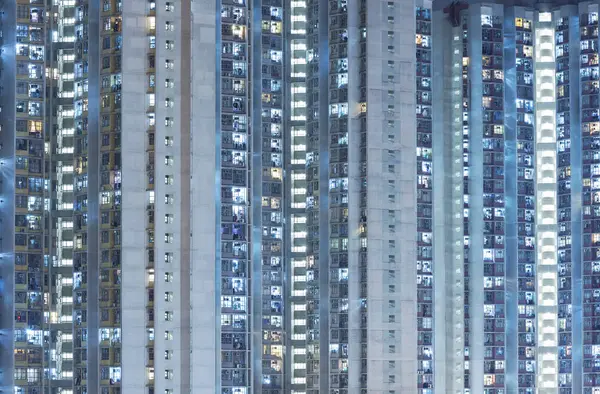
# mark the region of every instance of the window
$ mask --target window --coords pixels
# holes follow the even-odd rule
[[[166,21],[165,24],[165,30],[168,31],[174,31],[175,27],[173,22],[169,21]]]
[[[27,368],[27,379],[28,383],[34,383],[39,381],[40,379],[40,370],[37,368]]]
[[[25,368],[15,368],[14,371],[14,375],[13,375],[15,380],[23,380],[27,379],[27,372]]]
[[[156,18],[153,16],[147,18],[147,28],[150,30],[155,30],[156,26]]]
[[[167,340],[173,340],[173,334],[172,332],[167,330],[167,331],[164,332],[164,339]]]
[[[165,10],[168,12],[173,12],[175,8],[174,4],[171,2],[166,2],[165,5]]]
[[[173,379],[173,371],[169,369],[167,369],[166,371],[165,369],[164,375],[165,379],[169,380]]]

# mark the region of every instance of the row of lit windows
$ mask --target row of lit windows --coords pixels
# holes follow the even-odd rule
[[[484,107],[489,100],[488,108],[484,108],[483,119],[484,127],[503,123],[503,98],[493,96],[493,92],[489,92],[487,97],[484,91],[483,102]],[[482,39],[484,43],[502,42],[502,25],[500,16],[486,15],[481,15],[482,30]],[[500,304],[496,301],[495,292],[490,290],[484,290],[484,300],[483,311],[473,313],[482,313],[486,319],[505,319],[504,303]],[[491,190],[495,174],[502,173],[502,163],[495,163],[498,167],[484,163],[484,193],[494,193],[503,202],[504,184],[498,190],[494,182]],[[502,68],[502,52],[493,57],[483,56],[482,63],[484,81],[487,73],[489,79],[500,80],[501,72],[497,72],[496,68]],[[504,255],[504,243],[493,243],[488,245],[484,252],[484,261],[492,262],[496,265],[503,265]],[[484,220],[493,223],[504,222],[504,209],[496,206],[496,201],[488,201],[484,200],[484,208],[488,208],[490,214],[484,216]],[[502,153],[504,144],[504,134],[491,136],[494,138],[483,138],[483,146],[485,151]],[[495,371],[496,373],[484,375],[484,387],[504,386],[504,377],[501,371]],[[494,358],[484,353],[484,359],[497,358],[504,358],[504,346],[499,346]],[[493,272],[494,277],[504,277],[504,272]],[[494,333],[494,328],[488,329],[484,328],[484,332]],[[490,239],[496,230],[490,230]]]
[[[238,137],[233,137],[229,140],[237,150],[222,149],[221,154],[228,166],[240,169],[239,179],[233,181],[242,186],[246,186],[247,157],[246,152],[248,148],[246,141],[245,116],[247,106],[245,97],[247,83],[245,79],[248,66],[246,62],[246,45],[241,43],[248,39],[245,15],[248,11],[241,3],[237,14],[233,14],[230,7],[223,7],[221,11],[222,23],[220,28],[223,40],[223,47],[229,47],[233,56],[240,61],[230,63],[230,67],[235,71],[236,82],[241,82],[230,90],[239,97],[229,97],[227,103],[223,103],[222,110],[235,112],[237,117],[227,126],[232,127]],[[223,276],[221,307],[224,313],[229,309],[234,314],[226,313],[221,314],[221,323],[222,331],[226,332],[232,329],[238,331],[247,332],[250,328],[247,322],[248,301],[246,280],[237,277],[233,278]],[[246,187],[234,187],[229,189],[230,194],[229,201],[222,200],[223,207],[228,206],[229,217],[225,220],[240,224],[234,224],[231,234],[236,241],[223,248],[225,252],[232,252],[236,258],[246,258],[249,245],[242,239],[235,238],[242,234],[248,233],[246,216],[249,191]],[[232,379],[232,371],[221,366],[221,385],[225,387],[232,385],[240,386]],[[223,271],[230,271],[243,272],[243,276],[247,275],[248,264],[236,261],[235,266]],[[223,67],[221,76],[224,86],[231,82]],[[230,391],[244,394],[248,391],[247,387],[235,387]],[[221,348],[224,352],[231,345],[221,336]],[[239,350],[245,350],[247,346],[244,339],[236,344]],[[245,25],[232,25],[223,22],[231,18]],[[224,221],[224,214],[222,209],[220,220]],[[222,172],[222,181],[227,172]],[[231,203],[240,205],[233,208]],[[248,367],[245,362],[241,368]],[[224,102],[224,95],[220,98]]]
[[[419,106],[417,110],[419,116],[417,127],[417,162],[416,175],[419,179],[418,184],[417,203],[420,207],[417,211],[418,217],[418,227],[417,248],[419,252],[419,258],[428,260],[417,260],[417,284],[418,292],[425,295],[419,302],[417,306],[419,315],[417,326],[420,341],[418,347],[420,376],[417,382],[419,391],[424,393],[433,388],[433,364],[430,360],[434,357],[433,346],[433,336],[429,334],[433,327],[434,308],[431,293],[433,286],[433,275],[420,275],[424,273],[431,273],[433,269],[432,255],[420,245],[430,245],[434,242],[432,230],[432,217],[433,210],[431,197],[429,198],[433,185],[431,181],[432,171],[432,159],[431,84],[422,82],[429,80],[430,75],[421,73],[417,78],[417,94]],[[416,37],[417,51],[417,69],[427,70],[427,66],[431,63],[431,26],[430,17],[419,21],[419,16],[430,15],[430,9],[416,7],[417,25]],[[393,315],[388,315],[388,321],[394,322]],[[390,217],[395,216],[394,211],[390,211]],[[393,110],[388,104],[388,111]],[[392,91],[391,98],[395,97]],[[388,47],[388,52],[393,48]],[[388,66],[394,67],[393,63]]]
[[[518,234],[518,245],[519,253],[518,262],[519,266],[518,273],[520,283],[525,283],[524,287],[518,289],[519,317],[519,332],[529,332],[524,335],[519,335],[517,344],[519,349],[535,346],[536,336],[531,334],[535,329],[535,319],[527,318],[526,309],[523,304],[530,306],[536,304],[535,283],[528,274],[527,269],[531,270],[531,261],[536,257],[529,257],[529,251],[533,251],[535,247],[533,226],[528,226],[527,219],[523,216],[517,216],[520,230]],[[517,111],[525,111],[525,118],[517,120],[532,126],[529,130],[527,126],[518,126],[517,134],[518,144],[517,155],[529,154],[528,150],[522,149],[528,144],[532,144],[534,140],[533,129],[533,116],[529,120],[526,115],[534,113],[534,102],[526,99],[533,88],[531,79],[528,73],[524,73],[525,77],[516,83],[522,86],[517,91]],[[532,152],[530,160],[521,160],[517,162],[519,185],[527,185],[527,188],[521,187],[517,188],[518,199],[525,195],[525,206],[534,214],[534,189],[533,170],[534,162]],[[521,387],[534,387],[536,381],[531,377],[535,372],[535,361],[519,362],[518,374]],[[517,59],[530,59],[532,55],[532,47],[517,42]],[[532,21],[525,19],[517,18],[516,23],[521,23],[524,29],[531,29]],[[523,131],[532,130],[529,134]],[[529,36],[524,38],[529,41]],[[531,201],[531,205],[527,204]]]
[[[580,71],[582,98],[582,108],[585,104],[598,99],[599,95],[597,89],[585,90],[586,79],[598,80],[598,45],[588,46],[588,38],[597,41],[598,33],[598,12],[591,12],[580,16],[580,25],[582,49],[588,53],[580,55]],[[585,140],[586,136],[593,135],[598,116],[597,111],[582,109],[581,138]],[[600,353],[597,337],[588,334],[599,329],[593,326],[584,328],[585,343],[590,345],[583,352],[593,357]],[[583,378],[583,383],[586,393],[594,386],[594,391],[598,390],[593,373],[584,371]],[[583,161],[583,173],[591,173],[593,165],[598,162],[596,158]],[[591,253],[586,253],[587,247],[582,254],[583,266],[590,266],[595,256]],[[583,303],[591,303],[592,308],[597,308],[600,302],[597,298],[591,297],[590,293]],[[595,197],[583,200],[584,206],[597,206],[600,200]],[[560,249],[571,248],[571,236],[567,242],[566,237],[558,237],[564,239],[559,245]],[[581,148],[583,156],[588,151],[596,149],[595,147],[583,144]],[[561,318],[571,318],[571,311],[558,310]],[[589,187],[596,179],[583,178],[584,187]],[[564,360],[570,360],[572,355],[559,352],[559,359]],[[571,384],[570,374],[563,374],[568,380],[568,385]],[[561,279],[566,279],[570,276],[570,272],[562,275]],[[583,218],[584,227],[591,222]]]

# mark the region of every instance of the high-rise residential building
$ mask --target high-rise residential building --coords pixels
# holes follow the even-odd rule
[[[600,394],[600,81],[597,1],[556,1],[336,0],[6,0],[0,4],[0,346],[0,391],[18,394],[546,394]]]
[[[417,132],[431,123],[432,190],[433,200],[432,232],[419,234],[420,251],[433,257],[425,272],[418,272],[418,282],[433,303],[428,322],[419,319],[419,335],[432,336],[433,341],[420,353],[421,393],[531,394],[535,393],[586,394],[600,393],[599,278],[598,228],[600,128],[598,52],[598,2],[572,1],[473,1],[461,3],[433,2],[431,37],[417,34],[418,74],[431,70],[430,89],[417,87]],[[425,179],[418,179],[418,188],[429,189]],[[426,266],[417,264],[418,271]]]
[[[417,390],[415,230],[415,116],[415,6],[396,1],[170,0],[7,0],[1,4],[0,187],[1,378],[2,391],[18,394],[335,393]]]

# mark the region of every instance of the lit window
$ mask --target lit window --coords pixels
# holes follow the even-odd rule
[[[150,30],[155,30],[156,26],[156,21],[155,17],[152,16],[147,18],[147,28]]]

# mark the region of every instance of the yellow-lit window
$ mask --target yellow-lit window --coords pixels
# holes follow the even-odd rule
[[[271,171],[271,176],[273,179],[280,180],[282,179],[282,170],[278,168],[272,168]]]
[[[42,131],[43,125],[42,121],[37,121],[30,120],[28,123],[28,129],[30,133],[41,133]]]
[[[271,355],[280,358],[282,358],[282,346],[278,345],[272,345],[271,348]]]
[[[153,16],[149,16],[151,17],[147,17],[147,28],[150,30],[155,30],[156,26],[156,18]]]
[[[147,379],[149,380],[153,380],[155,379],[154,368],[147,368],[146,371]]]
[[[515,21],[515,26],[519,28],[522,28],[523,26],[523,19],[521,18],[516,18]]]
[[[282,25],[281,22],[271,22],[270,29],[271,34],[281,34],[282,29]]]

